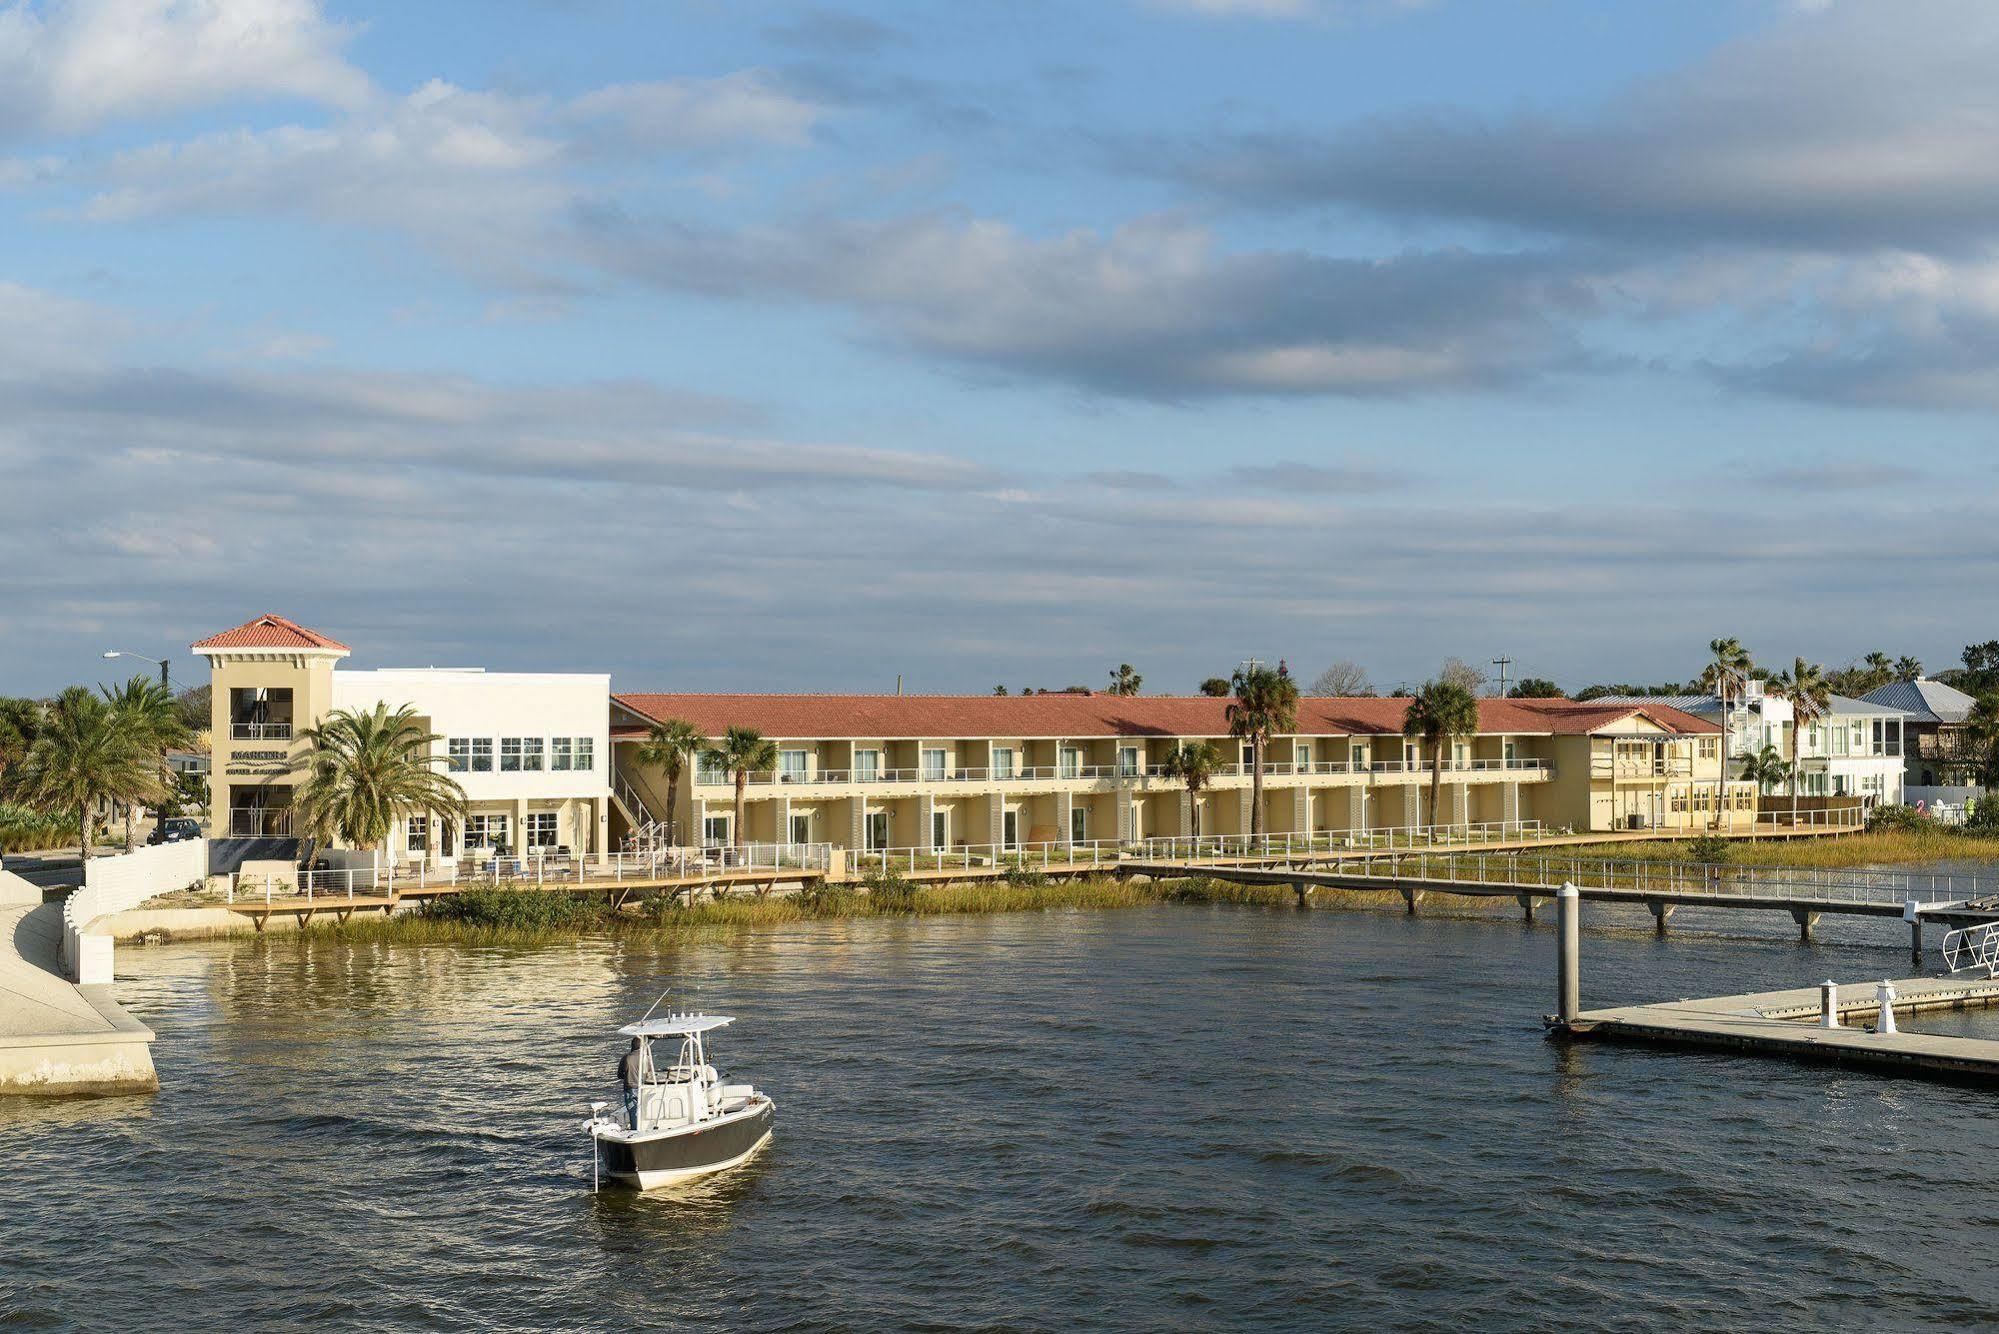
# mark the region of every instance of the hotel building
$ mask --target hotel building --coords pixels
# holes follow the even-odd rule
[[[1195,829],[1195,798],[1162,767],[1182,742],[1214,741],[1227,762],[1198,799],[1200,833],[1241,834],[1252,829],[1249,747],[1229,736],[1224,698],[1106,695],[948,696],[612,694],[606,675],[491,673],[473,669],[345,670],[348,646],[279,616],[264,616],[192,646],[210,662],[213,684],[212,835],[223,839],[290,838],[301,734],[333,711],[410,706],[435,742],[437,764],[464,788],[471,813],[463,828],[417,818],[394,829],[387,849],[398,862],[545,849],[601,858],[636,831],[666,823],[668,783],[637,755],[653,724],[680,718],[710,738],[746,726],[777,742],[778,767],[747,776],[744,829],[734,828],[734,777],[696,761],[682,781],[672,821],[680,843],[826,843],[848,848],[1011,846],[1183,836]],[[1721,775],[1720,727],[1668,705],[1481,699],[1479,733],[1448,743],[1438,810],[1429,809],[1430,749],[1400,734],[1407,700],[1302,698],[1295,731],[1273,739],[1266,756],[1263,829],[1272,833],[1323,833],[1527,821],[1580,830],[1707,828]],[[1727,824],[1746,827],[1756,819],[1752,785],[1732,782],[1723,796]]]

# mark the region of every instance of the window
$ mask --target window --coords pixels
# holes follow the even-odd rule
[[[1462,741],[1453,741],[1451,755],[1451,767],[1455,769],[1464,769],[1470,767],[1471,759],[1469,743]]]
[[[1019,831],[1019,821],[1020,817],[1018,809],[1005,809],[1002,816],[1002,842],[1008,849],[1016,849],[1020,846]]]
[[[407,827],[406,851],[412,854],[422,854],[428,852],[429,840],[429,819],[427,815],[418,814],[408,817]]]
[[[449,772],[491,772],[493,767],[493,741],[489,738],[450,738],[447,743],[447,767]]]
[[[936,781],[945,778],[947,753],[942,748],[926,748],[921,751],[922,777],[927,781]]]
[[[572,749],[573,739],[568,737],[556,737],[549,740],[549,767],[551,771],[570,771],[573,753]]]
[[[1294,772],[1309,773],[1312,768],[1312,746],[1308,743],[1296,743],[1294,747]]]
[[[877,749],[863,749],[855,751],[855,774],[857,781],[866,782],[879,781],[881,772],[881,751]]]
[[[501,739],[500,754],[500,768],[502,772],[540,772],[543,768],[544,751],[542,738],[509,737]]]
[[[509,816],[502,814],[473,814],[467,818],[465,843],[467,850],[508,847]]]
[[[869,812],[866,817],[864,830],[867,850],[880,850],[888,847],[890,838],[890,817],[888,812]]]
[[[801,845],[811,842],[811,816],[807,813],[794,813],[789,816],[789,839],[791,843]]]
[[[1009,781],[1016,776],[1016,751],[1011,747],[995,747],[992,752],[992,778]]]
[[[1699,740],[1699,758],[1704,761],[1711,761],[1717,759],[1719,755],[1719,740],[1711,737],[1704,737]]]
[[[1514,768],[1518,761],[1518,747],[1517,742],[1511,739],[1503,740],[1502,746],[1504,762],[1507,768]]]
[[[711,785],[726,782],[728,776],[723,768],[712,761],[708,750],[704,749],[697,753],[696,762],[695,783],[702,785]]]
[[[555,811],[529,812],[526,818],[524,842],[528,849],[554,849],[558,844],[558,815]]]
[[[1141,773],[1140,750],[1136,747],[1120,747],[1118,751],[1118,767],[1120,777],[1135,777]]]
[[[594,737],[578,737],[574,739],[573,756],[573,769],[578,772],[589,772],[594,770]]]
[[[1064,746],[1060,749],[1059,759],[1058,776],[1062,778],[1079,778],[1082,765],[1082,751],[1078,748]]]
[[[802,749],[788,749],[780,752],[780,781],[790,783],[807,781],[809,768],[809,753]]]
[[[730,843],[729,828],[731,816],[707,816],[703,822],[704,846],[725,846]]]
[[[944,810],[933,810],[931,822],[931,846],[935,849],[943,849],[949,846],[949,813]]]

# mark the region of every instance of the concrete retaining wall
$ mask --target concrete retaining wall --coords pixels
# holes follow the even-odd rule
[[[93,859],[86,865],[84,886],[71,895],[63,907],[62,961],[71,979],[81,985],[108,985],[114,979],[112,935],[91,927],[98,919],[134,908],[150,898],[203,883],[207,873],[208,853],[205,839],[149,847],[121,855]]]

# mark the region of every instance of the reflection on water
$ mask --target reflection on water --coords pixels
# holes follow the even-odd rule
[[[1979,1092],[1723,1056],[1548,1043],[1537,1025],[1552,993],[1552,927],[1494,918],[1191,907],[805,925],[696,944],[593,940],[538,950],[402,947],[287,937],[121,951],[122,995],[160,1034],[156,1099],[1,1103],[0,1310],[27,1322],[480,1328],[878,1326],[1683,1327],[1782,1327],[1984,1320],[1984,1270],[1999,1254],[1981,1192],[1963,1190],[1963,1164],[1989,1161],[1999,1141]],[[716,1045],[724,1073],[767,1087],[779,1106],[775,1139],[743,1170],[667,1192],[591,1191],[586,1106],[611,1084],[623,1024],[671,987],[674,1004],[739,1015]],[[1649,1000],[1897,973],[1906,967],[1898,925],[1826,919],[1818,947],[1799,947],[1789,920],[1681,912],[1664,942],[1642,912],[1593,911],[1585,941],[1585,1002]]]

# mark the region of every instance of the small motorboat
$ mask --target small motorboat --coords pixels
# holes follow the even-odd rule
[[[731,1017],[687,1014],[646,1019],[619,1029],[619,1034],[638,1041],[635,1109],[596,1101],[585,1127],[592,1139],[598,1172],[643,1191],[735,1167],[754,1155],[772,1136],[774,1102],[749,1084],[725,1084],[708,1060],[704,1035],[735,1022]],[[679,1050],[672,1064],[662,1067],[655,1064],[653,1042],[660,1039],[679,1039]]]

